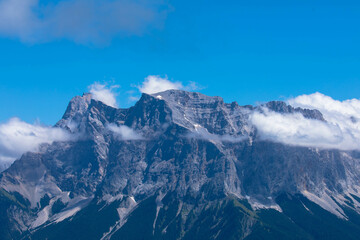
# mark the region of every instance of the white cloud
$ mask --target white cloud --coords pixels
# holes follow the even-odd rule
[[[191,81],[190,81],[188,85],[184,87],[184,90],[188,91],[192,91],[204,89],[204,87],[195,82]]]
[[[52,2],[45,4],[38,0],[0,0],[0,35],[18,38],[25,42],[44,42],[59,39],[66,39],[85,44],[101,44],[109,42],[115,36],[141,35],[151,28],[161,28],[167,14],[169,8],[164,2],[160,1],[137,0],[133,1],[129,0],[68,0],[56,2]]]
[[[228,134],[222,135],[215,134],[211,133],[205,128],[198,124],[195,124],[194,127],[195,127],[194,131],[193,131],[185,136],[189,138],[202,139],[207,140],[215,142],[230,142],[234,143],[242,141],[248,138],[244,136],[233,136]]]
[[[288,100],[288,103],[292,105],[292,106],[311,109],[317,109],[322,113],[324,117],[327,121],[332,123],[337,124],[343,129],[349,128],[353,129],[360,130],[360,100],[356,99],[352,99],[341,101],[335,100],[330,97],[323,94],[317,92],[313,94],[307,95],[302,95]]]
[[[320,93],[316,93],[309,95],[303,95],[288,100],[289,104],[295,107],[300,107],[310,109],[318,109],[324,116],[326,122],[318,120],[304,118],[300,113],[290,114],[282,114],[271,111],[265,108],[263,112],[254,112],[250,117],[251,122],[255,125],[259,132],[261,137],[265,139],[281,142],[286,144],[302,146],[346,150],[360,150],[360,101],[356,99],[342,101],[338,101],[331,98]]]
[[[132,129],[124,125],[118,126],[114,124],[108,124],[107,127],[112,133],[120,139],[123,140],[139,140],[143,139],[143,137]]]
[[[118,107],[118,105],[116,101],[116,94],[113,90],[119,87],[118,85],[109,86],[109,87],[105,84],[95,83],[91,85],[90,84],[89,89],[90,93],[92,94],[92,98],[95,100],[97,100],[102,102],[109,106],[116,108]]]
[[[34,125],[24,122],[17,118],[11,118],[8,122],[0,124],[0,166],[9,166],[12,162],[18,158],[24,153],[30,151],[37,151],[40,144],[45,143],[51,143],[54,141],[63,141],[68,140],[72,137],[67,132],[62,129],[34,124]]]
[[[7,35],[12,36],[16,35],[22,39],[27,37],[31,35],[31,29],[36,30],[39,26],[40,22],[33,13],[33,9],[38,5],[38,0],[2,0],[0,3],[0,33],[3,35]]]
[[[165,77],[166,78],[162,78],[159,76],[149,75],[151,76],[146,77],[144,81],[141,86],[138,87],[139,91],[143,93],[151,94],[168,90],[173,89],[183,89],[184,87],[181,82],[172,82]]]
[[[181,90],[191,91],[199,89],[198,85],[194,82],[190,82],[188,86],[184,86],[182,82],[176,81],[175,82],[171,81],[166,77],[163,78],[159,76],[153,75],[149,75],[148,78],[147,76],[141,86],[138,86],[138,89],[143,93],[152,94],[165,91],[170,89]]]
[[[129,102],[134,102],[139,100],[141,98],[138,96],[129,96],[128,99]]]

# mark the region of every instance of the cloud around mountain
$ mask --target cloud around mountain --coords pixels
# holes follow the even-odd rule
[[[195,82],[191,82],[187,85],[184,85],[182,82],[178,81],[172,81],[167,78],[167,76],[163,77],[162,77],[155,75],[150,75],[144,79],[143,83],[139,86],[137,86],[140,92],[150,94],[161,92],[168,90],[174,89],[175,90],[183,90],[192,91],[197,90],[200,88]]]
[[[263,112],[256,111],[251,114],[250,119],[259,132],[260,136],[264,139],[270,140],[292,145],[310,147],[326,148],[344,150],[360,150],[360,100],[354,99],[341,101],[335,100],[330,97],[320,93],[316,93],[308,95],[302,95],[295,98],[288,99],[286,102],[292,106],[310,109],[317,109],[322,113],[326,121],[322,121],[313,119],[307,119],[299,113],[289,114],[283,114],[272,111],[263,107]]]
[[[143,83],[139,86],[138,87],[139,91],[143,93],[152,94],[172,89],[178,90],[179,89],[183,89],[184,87],[182,83],[180,82],[173,82],[167,79],[167,77],[163,78],[159,76],[149,75],[151,76],[146,77]]]
[[[14,160],[18,158],[24,153],[30,151],[38,151],[40,144],[47,143],[51,143],[54,141],[63,141],[70,140],[72,137],[65,131],[63,129],[40,125],[41,124],[31,124],[24,122],[17,118],[12,118],[7,122],[0,125],[0,171],[4,168],[9,166]]]
[[[354,99],[341,101],[335,100],[328,96],[318,93],[307,95],[303,95],[293,98],[287,100],[287,103],[294,107],[298,107],[310,109],[318,109],[323,115],[325,121],[314,119],[305,118],[301,113],[281,113],[273,111],[263,106],[254,111],[248,112],[249,116],[249,124],[255,127],[261,139],[278,142],[285,144],[296,146],[311,147],[328,149],[351,150],[360,150],[360,100]],[[0,171],[7,167],[24,153],[28,151],[39,151],[39,146],[43,143],[51,143],[54,141],[63,141],[74,140],[73,136],[63,129],[37,124],[29,124],[17,118],[13,118],[6,122],[0,124]],[[140,92],[154,93],[171,89],[187,89],[181,82],[172,82],[166,78],[162,78],[158,76],[148,76],[139,88]],[[105,84],[95,83],[88,87],[93,99],[101,101],[110,106],[114,107],[118,107],[115,89],[119,86],[110,86]],[[121,140],[139,140],[144,139],[139,133],[128,127],[109,124],[106,128]],[[235,142],[244,140],[243,136],[236,139],[230,136],[219,136],[211,135],[203,129],[199,129],[190,137],[206,139],[214,141],[226,141]]]
[[[119,140],[140,140],[144,139],[140,134],[136,132],[132,129],[124,125],[118,126],[115,124],[109,124],[105,127],[113,133],[116,138],[117,136]]]
[[[119,86],[117,85],[113,85],[109,86],[105,84],[95,83],[88,87],[93,99],[96,100],[100,101],[112,107],[117,108],[118,106],[116,99],[116,95],[117,95],[115,91]]]
[[[167,78],[167,76],[163,77],[156,75],[148,75],[140,85],[134,85],[132,86],[138,89],[135,91],[128,91],[127,94],[129,94],[129,101],[132,102],[137,101],[139,98],[138,92],[142,93],[151,94],[173,89],[176,90],[183,90],[192,91],[201,89],[196,82],[190,82],[186,85],[179,81],[172,81]],[[118,108],[120,104],[117,101],[117,97],[118,93],[115,91],[121,86],[117,85],[112,85],[104,83],[95,82],[88,87],[93,99],[100,101],[111,107]]]
[[[45,4],[39,0],[0,0],[0,35],[13,38],[17,38],[24,42],[31,43],[46,42],[61,39],[67,39],[82,44],[108,44],[115,36],[122,36],[141,35],[152,29],[158,29],[162,27],[169,11],[169,5],[162,1],[154,1],[146,0],[142,1],[120,0],[81,0],[49,1]]]

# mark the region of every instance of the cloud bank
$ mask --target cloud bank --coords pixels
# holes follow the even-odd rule
[[[118,126],[115,124],[108,124],[107,127],[108,131],[109,130],[117,137],[121,140],[139,140],[143,139],[143,137],[132,129],[124,125]]]
[[[143,93],[152,94],[172,89],[179,90],[184,90],[191,91],[199,89],[199,88],[195,82],[190,82],[190,84],[186,86],[184,86],[182,82],[176,81],[175,82],[171,81],[166,77],[163,78],[159,76],[153,75],[149,75],[149,76],[145,78],[144,82],[139,86],[138,87],[139,91]]]
[[[88,87],[93,99],[96,100],[100,101],[107,105],[112,107],[117,108],[118,106],[116,99],[116,93],[114,90],[120,86],[116,85],[108,86],[106,84],[94,83]]]
[[[154,28],[161,28],[166,18],[169,7],[163,1],[137,0],[68,0],[49,2],[45,4],[38,0],[0,0],[0,35],[7,37],[17,38],[24,42],[36,43],[37,42],[45,42],[60,39],[67,39],[82,44],[101,44],[108,43],[113,37],[120,36],[141,35]]]
[[[318,109],[324,116],[326,122],[313,119],[304,118],[300,113],[290,114],[281,114],[264,108],[262,113],[257,111],[250,115],[250,120],[258,130],[261,137],[265,139],[292,145],[310,147],[345,150],[360,150],[360,100],[356,99],[341,101],[335,100],[328,96],[319,93],[315,93],[310,95],[302,95],[298,97],[290,99],[287,101],[291,106],[312,109]]]
[[[12,162],[18,158],[24,153],[30,151],[37,151],[40,144],[45,143],[51,143],[54,141],[65,141],[71,139],[71,136],[65,131],[59,128],[50,127],[44,126],[38,124],[34,124],[34,125],[24,122],[17,118],[12,118],[7,122],[0,125],[0,170],[5,168],[9,166]]]

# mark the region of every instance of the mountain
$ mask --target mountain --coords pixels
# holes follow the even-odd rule
[[[54,126],[68,132],[73,136],[71,140],[41,145],[39,152],[27,152],[0,175],[0,239],[247,239],[360,239],[360,152],[289,145],[263,139],[249,119],[253,112],[268,110],[283,114],[300,114],[305,118],[320,121],[326,121],[320,111],[292,107],[283,102],[275,101],[258,106],[240,106],[235,102],[226,104],[222,98],[178,90],[170,90],[152,95],[144,94],[133,107],[126,109],[116,109],[92,98],[91,94],[74,97],[70,102],[62,119]]]

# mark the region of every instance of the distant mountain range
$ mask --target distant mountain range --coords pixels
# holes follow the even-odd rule
[[[258,106],[240,106],[235,102],[226,104],[222,98],[178,90],[169,90],[151,95],[144,94],[133,107],[126,109],[114,108],[92,98],[91,94],[74,97],[70,102],[63,117],[54,127],[62,129],[72,136],[70,140],[41,145],[39,152],[27,152],[0,175],[0,239],[223,239],[360,239],[360,152],[297,146],[268,140],[260,137],[258,129],[248,120],[252,113],[266,110],[282,114],[300,114],[307,119],[326,121],[319,110],[295,108],[283,102],[275,101]]]

